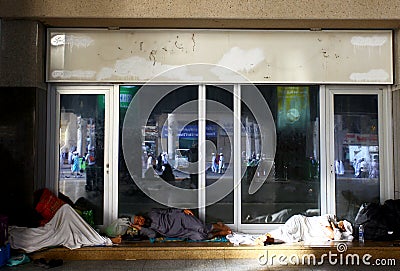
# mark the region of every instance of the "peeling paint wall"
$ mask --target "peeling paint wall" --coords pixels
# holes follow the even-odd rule
[[[52,82],[145,82],[155,77],[161,82],[235,82],[232,74],[237,73],[254,83],[306,83],[391,84],[393,80],[392,45],[392,31],[264,31],[186,30],[120,30],[116,31],[83,29],[49,29],[49,64],[47,68],[47,81]],[[188,69],[179,69],[178,73],[170,72],[165,76],[156,76],[163,72],[189,64]],[[199,70],[193,69],[193,65],[198,63],[215,65],[215,67]],[[233,73],[227,74],[221,71],[218,66],[230,69]]]

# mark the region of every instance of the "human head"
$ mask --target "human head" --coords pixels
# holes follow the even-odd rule
[[[338,228],[343,232],[347,232],[352,233],[353,229],[351,223],[345,220],[342,220],[338,222]]]
[[[134,215],[133,218],[133,224],[136,225],[143,226],[145,223],[145,218],[143,216],[139,215]]]

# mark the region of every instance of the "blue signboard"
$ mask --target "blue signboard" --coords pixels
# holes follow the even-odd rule
[[[184,138],[189,139],[198,138],[198,126],[196,125],[186,125],[188,126],[177,128],[176,129],[178,135],[176,135],[180,138]],[[217,137],[217,127],[214,125],[206,125],[206,137],[209,138],[213,137]],[[168,136],[168,128],[167,126],[163,126],[162,131],[162,137],[167,138]]]

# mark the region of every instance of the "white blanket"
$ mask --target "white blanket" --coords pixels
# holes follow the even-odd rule
[[[335,219],[334,215],[327,214],[325,215],[309,217],[301,215],[295,215],[293,216],[277,229],[269,232],[274,239],[278,239],[288,243],[303,241],[308,242],[312,242],[319,241],[321,242],[332,241],[331,236],[331,231],[327,230],[330,225],[329,221]],[[345,220],[345,225],[349,224],[351,226],[345,227],[347,231],[343,232],[336,230],[334,232],[334,240],[352,241],[353,240],[351,224]]]
[[[313,242],[316,243],[323,243],[328,241],[352,241],[353,240],[351,223],[344,221],[346,231],[342,232],[335,228],[334,235],[334,239],[332,240],[331,237],[332,232],[325,227],[330,226],[329,221],[336,218],[332,215],[327,214],[327,215],[308,217],[301,215],[294,215],[284,224],[280,225],[277,229],[268,232],[274,239],[276,244],[283,242],[290,243],[302,241],[309,243]],[[233,233],[225,237],[231,242],[236,245],[256,245],[255,240],[262,235],[256,235],[241,233]]]
[[[102,236],[97,232],[68,204],[64,204],[56,213],[52,219],[48,223],[41,227],[35,228],[30,228],[14,226],[9,226],[9,238],[10,244],[13,249],[21,249],[28,253],[47,247],[58,246],[64,246],[70,249],[74,249],[86,246],[108,246],[113,244],[110,239]]]

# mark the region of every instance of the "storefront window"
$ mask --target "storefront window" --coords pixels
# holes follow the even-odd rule
[[[198,107],[197,102],[198,98],[198,86],[143,86],[139,87],[121,86],[120,91],[120,134],[127,133],[127,137],[120,139],[119,180],[119,215],[129,215],[147,212],[154,208],[197,206],[197,193],[191,193],[189,197],[181,197],[181,191],[195,190],[198,186],[196,163],[198,155]]]
[[[260,223],[283,223],[294,214],[319,215],[320,211],[319,141],[319,88],[312,86],[257,86],[265,100],[265,106],[269,106],[274,119],[275,127],[269,127],[276,129],[276,152],[272,167],[268,167],[266,153],[263,153],[260,142],[261,134],[260,130],[264,129],[256,119],[249,107],[243,102],[241,108],[241,121],[244,126],[241,136],[242,163],[245,169],[241,183],[241,222],[245,224]],[[242,99],[247,100],[255,99],[254,90],[251,86],[242,86]],[[259,188],[254,194],[249,188],[251,182],[259,183]]]
[[[234,184],[233,163],[234,159],[233,155],[234,149],[233,139],[234,135],[233,130],[234,123],[233,114],[233,86],[207,86],[206,91],[206,155],[207,159],[206,166],[206,186],[210,186],[206,193],[206,222],[213,222],[222,221],[225,223],[234,223],[234,201],[233,192]],[[226,191],[226,196],[216,201],[217,197],[209,194],[217,192],[221,192]]]

